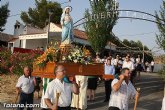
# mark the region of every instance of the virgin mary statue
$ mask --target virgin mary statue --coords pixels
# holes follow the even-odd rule
[[[60,20],[62,27],[62,38],[61,43],[64,44],[71,44],[69,43],[73,42],[73,21],[69,13],[70,13],[71,9],[70,7],[65,7],[62,14],[61,18],[61,22]]]

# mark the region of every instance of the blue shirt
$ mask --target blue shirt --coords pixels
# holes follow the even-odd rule
[[[115,67],[112,65],[106,65],[105,63],[105,74],[110,75],[114,75],[115,73]]]

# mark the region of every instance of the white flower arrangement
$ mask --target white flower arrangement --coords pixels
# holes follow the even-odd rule
[[[86,63],[90,61],[86,61],[90,59],[91,58],[86,58],[90,56],[89,50],[88,50],[85,48],[80,48],[76,46],[75,48],[74,46],[73,50],[72,48],[68,56],[65,57],[66,59],[62,61],[65,61],[77,63],[83,63],[88,64]],[[85,54],[88,53],[88,55]]]

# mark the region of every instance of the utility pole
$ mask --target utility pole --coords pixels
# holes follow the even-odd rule
[[[47,31],[47,48],[48,46],[50,41],[49,40],[50,34],[49,36],[50,26],[50,20],[52,14],[54,14],[50,11],[52,10],[48,10],[49,16],[49,23]]]
[[[143,46],[143,64],[144,62],[144,44]]]

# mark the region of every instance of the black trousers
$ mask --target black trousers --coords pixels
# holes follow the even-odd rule
[[[134,83],[134,79],[135,79],[137,75],[137,71],[135,70],[134,69],[131,73],[130,80],[132,84]]]
[[[117,107],[109,107],[109,109],[107,110],[121,110]]]
[[[111,79],[107,81],[105,80],[104,84],[105,82],[105,95],[106,93],[105,100],[107,100],[107,102],[110,98],[111,91],[111,87],[112,79]]]
[[[154,67],[154,66],[151,66],[151,70],[153,73]]]
[[[19,104],[23,105],[22,104],[24,105],[24,107],[22,106],[17,108],[17,110],[23,110],[24,108],[25,106],[26,108],[26,104],[33,104],[33,93],[27,94],[26,94],[22,92],[20,93],[20,97]],[[33,110],[33,108],[32,107],[28,107],[27,110]]]
[[[69,106],[67,107],[58,107],[58,110],[71,110],[71,107]]]

